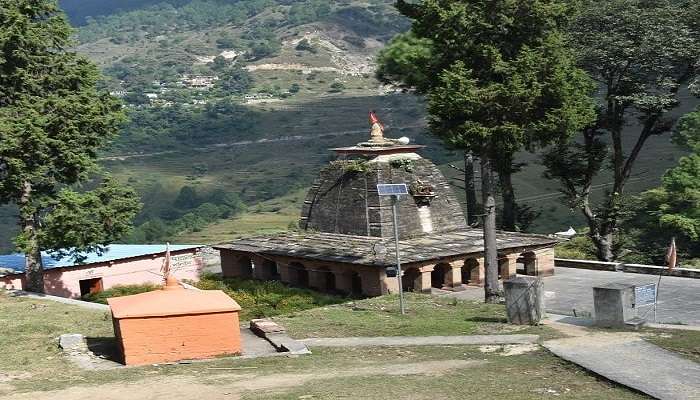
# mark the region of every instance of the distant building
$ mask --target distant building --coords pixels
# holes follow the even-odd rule
[[[116,285],[151,284],[163,284],[162,268],[166,245],[131,245],[113,244],[101,255],[90,253],[80,265],[69,259],[57,260],[46,254],[42,254],[44,269],[45,294],[71,298],[78,298],[86,294],[98,292],[109,289]],[[204,246],[198,245],[171,245],[172,273],[177,279],[197,280],[204,265],[201,250]],[[0,255],[0,289],[16,289],[20,290],[24,288],[24,278],[25,258],[23,254],[11,254],[9,255]]]
[[[117,90],[109,92],[110,95],[115,97],[122,98],[126,96],[128,94],[126,90]]]
[[[180,82],[183,85],[190,88],[203,89],[208,89],[213,88],[214,84],[219,78],[215,76],[204,76],[194,75],[196,76],[185,75]]]
[[[145,93],[145,95],[149,100],[153,100],[158,99],[158,94],[154,93]]]

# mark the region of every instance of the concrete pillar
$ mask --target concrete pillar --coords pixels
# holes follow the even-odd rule
[[[252,277],[253,270],[251,260],[248,256],[230,251],[224,250],[220,250],[221,258],[222,275],[225,277],[235,277],[248,278]]]
[[[417,277],[414,282],[414,289],[416,292],[431,293],[432,283],[431,274],[434,268],[433,264],[428,266],[424,266],[418,269],[420,273]]]
[[[554,248],[547,248],[545,249],[541,249],[534,252],[536,257],[536,272],[537,276],[545,277],[554,275]]]
[[[506,280],[516,276],[517,273],[516,268],[516,264],[519,254],[509,254],[499,258],[499,274],[502,280]]]
[[[544,301],[544,292],[542,279],[535,277],[518,276],[503,282],[505,295],[507,316],[509,323],[521,325],[539,325],[545,314]]]
[[[472,258],[465,261],[465,268],[467,268],[468,276],[468,285],[473,286],[483,286],[485,281],[484,258]]]
[[[447,263],[448,268],[445,274],[445,280],[443,286],[449,289],[461,289],[463,285],[462,284],[462,267],[457,264],[457,262],[453,262],[448,264]]]

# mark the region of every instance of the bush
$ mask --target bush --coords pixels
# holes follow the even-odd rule
[[[82,300],[96,303],[107,304],[107,299],[113,297],[119,297],[131,295],[148,292],[161,289],[162,286],[151,284],[142,284],[138,285],[118,285],[98,293],[83,295]]]
[[[215,274],[203,274],[198,282],[190,282],[196,287],[207,290],[215,289],[222,290],[239,304],[242,309],[240,316],[241,320],[249,320],[253,318],[260,318],[292,313],[312,308],[345,302],[346,298],[317,292],[310,290],[290,287],[278,281],[260,281],[251,279],[233,278],[223,278]]]

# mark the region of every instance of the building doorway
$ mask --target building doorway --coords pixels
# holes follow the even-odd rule
[[[94,278],[90,279],[87,279],[79,281],[81,296],[85,296],[85,295],[98,293],[103,291],[103,283],[102,278]]]
[[[363,292],[361,275],[357,272],[353,272],[351,276],[351,293],[352,295],[357,297],[362,296]]]

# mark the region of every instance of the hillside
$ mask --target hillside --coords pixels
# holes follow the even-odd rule
[[[105,71],[104,87],[124,101],[130,120],[110,150],[103,155],[103,166],[119,179],[132,185],[141,193],[144,207],[136,222],[137,228],[129,241],[148,242],[169,240],[207,243],[224,240],[230,235],[256,232],[256,222],[266,229],[286,229],[300,207],[300,194],[310,185],[320,167],[332,158],[327,148],[359,142],[367,136],[367,110],[375,109],[386,124],[389,137],[409,136],[416,142],[430,145],[422,154],[434,160],[449,177],[457,174],[446,163],[460,161],[460,155],[446,150],[425,132],[424,107],[421,99],[382,87],[374,77],[374,56],[394,35],[410,26],[393,8],[393,0],[346,0],[329,2],[320,0],[150,0],[60,1],[77,29],[77,50],[94,60]],[[547,233],[581,225],[581,217],[559,203],[556,183],[541,178],[542,168],[531,154],[521,154],[520,160],[529,164],[514,177],[518,199],[542,213],[531,229]],[[630,189],[631,193],[655,186],[661,174],[676,162],[680,154],[666,136],[652,138],[640,160]],[[10,250],[16,216],[11,208],[0,209],[0,250]],[[697,103],[688,99],[680,112],[687,112]]]

